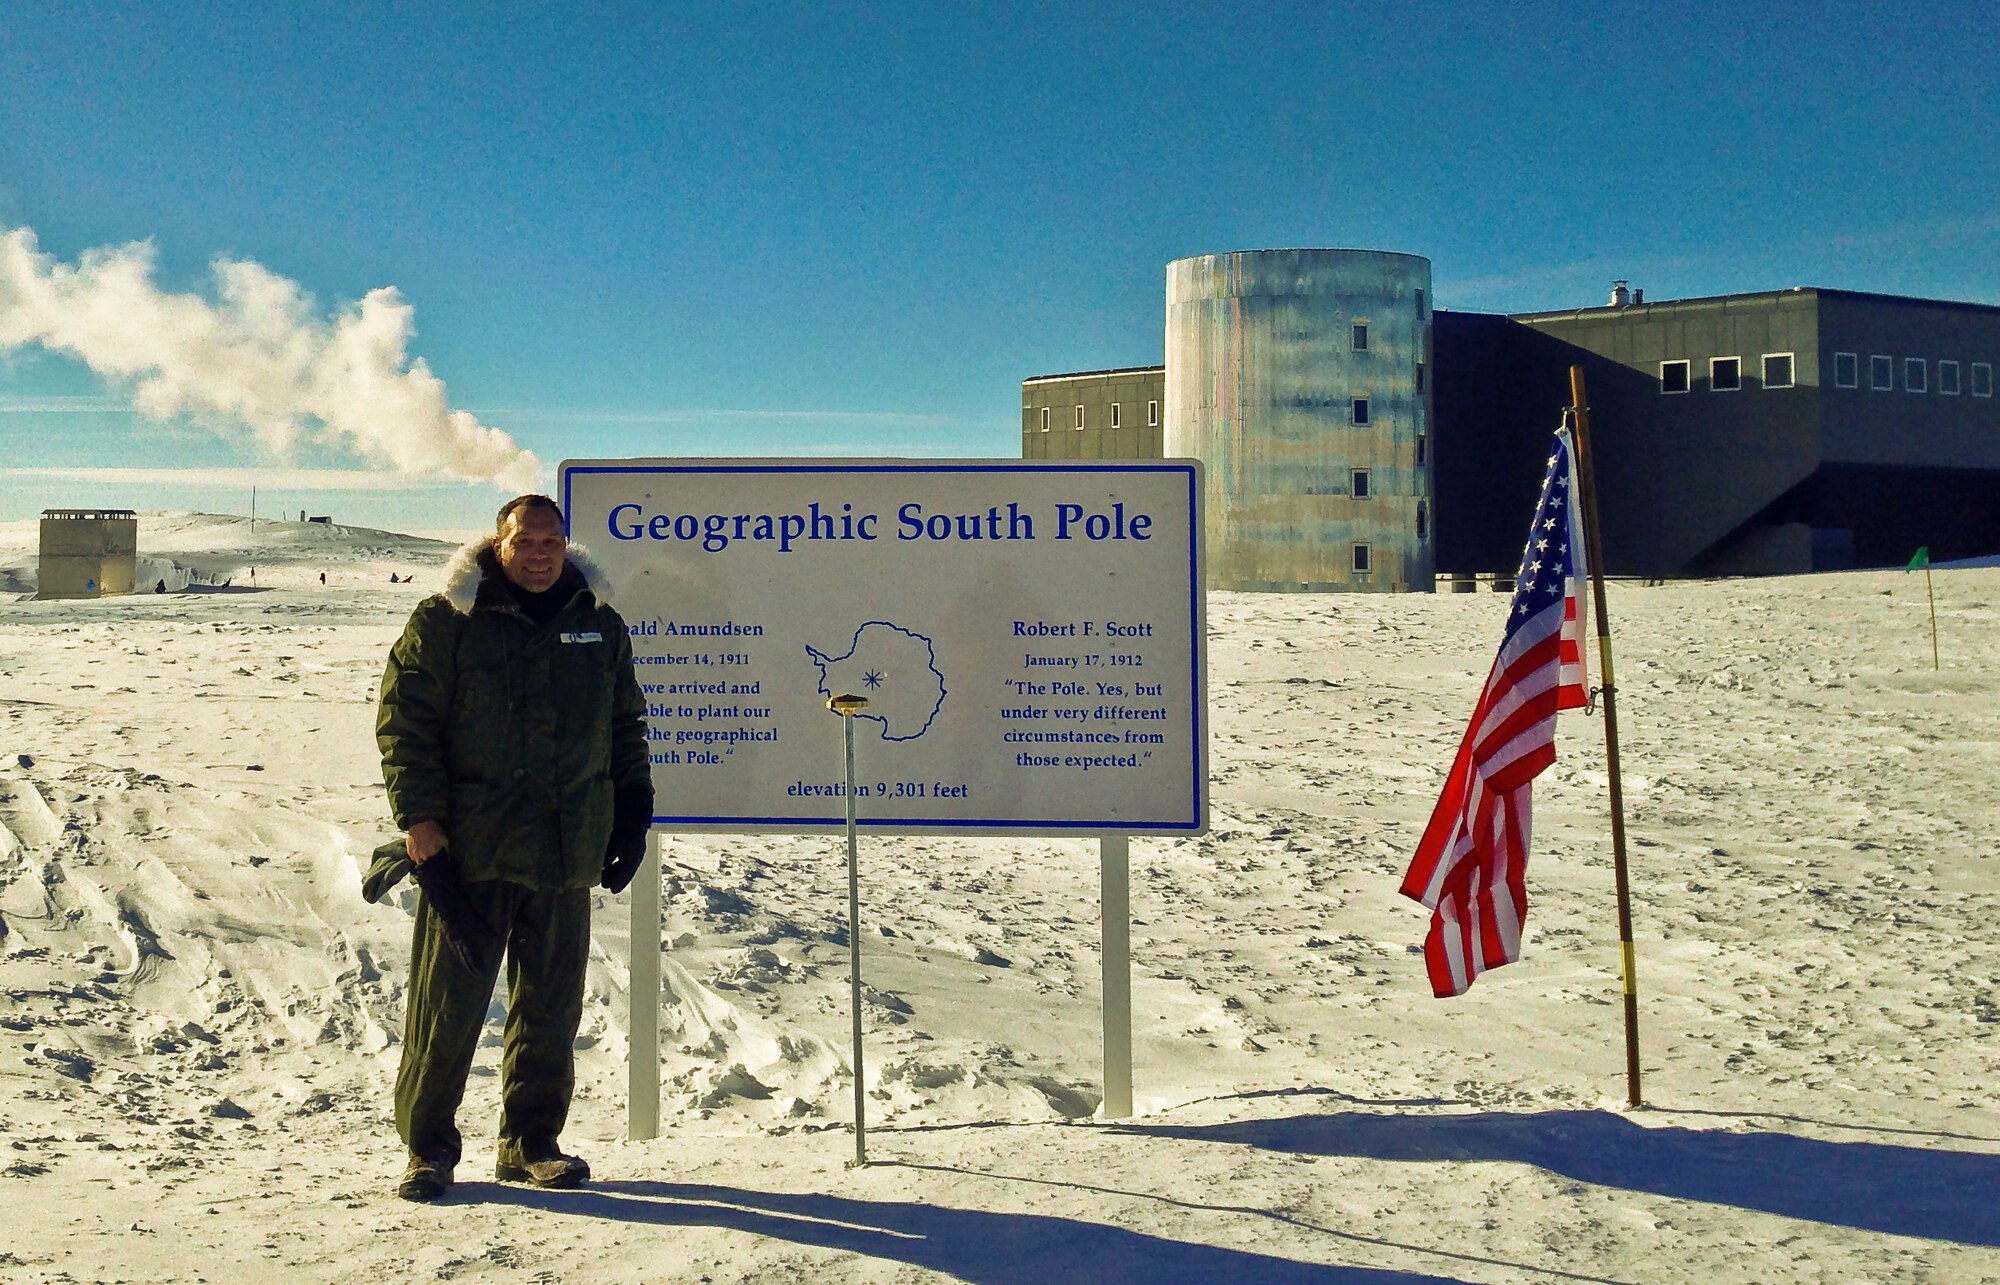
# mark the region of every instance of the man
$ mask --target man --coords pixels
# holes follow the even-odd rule
[[[417,606],[387,662],[376,725],[391,809],[420,884],[402,1060],[396,1086],[396,1120],[409,1159],[397,1193],[409,1200],[434,1200],[450,1189],[462,1145],[455,1119],[493,990],[500,950],[461,950],[469,933],[506,950],[509,1001],[504,1037],[497,1179],[571,1188],[588,1179],[588,1165],[558,1148],[574,1084],[573,1043],[581,1015],[588,950],[591,885],[622,891],[638,868],[653,810],[642,698],[634,675],[629,634],[598,571],[580,548],[568,544],[561,509],[548,497],[527,494],[500,508],[494,537],[464,547],[446,568],[445,588]]]

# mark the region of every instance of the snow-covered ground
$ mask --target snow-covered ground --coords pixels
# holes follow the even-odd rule
[[[371,725],[382,656],[453,546],[360,528],[143,514],[142,555],[231,588],[90,602],[0,602],[0,1280],[958,1280],[1004,1285],[1072,1281],[2000,1281],[2000,995],[2000,569],[1936,571],[1943,669],[1932,671],[1922,577],[1891,572],[1614,589],[1647,1108],[1627,1111],[1600,719],[1565,715],[1557,765],[1539,782],[1526,956],[1450,1002],[1430,998],[1418,949],[1427,918],[1395,890],[1498,640],[1498,596],[1211,596],[1212,834],[1132,844],[1137,1118],[1098,1120],[1097,851],[1087,842],[863,838],[870,1167],[847,1169],[852,1152],[842,845],[820,837],[669,836],[662,926],[664,1127],[655,1141],[624,1141],[628,901],[602,897],[570,1144],[599,1175],[586,1191],[541,1194],[489,1182],[499,1027],[473,1073],[461,1186],[435,1208],[393,1198],[402,1158],[389,1115],[412,901],[365,905],[358,869],[388,830]],[[34,523],[0,525],[0,572],[32,572]]]

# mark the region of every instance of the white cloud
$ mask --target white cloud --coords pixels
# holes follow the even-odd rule
[[[393,287],[377,288],[325,320],[299,285],[250,261],[218,259],[211,265],[216,298],[166,292],[154,282],[154,249],[146,242],[87,250],[71,265],[41,252],[32,229],[0,230],[0,352],[31,345],[78,358],[99,375],[129,389],[133,408],[152,419],[223,419],[248,426],[266,446],[282,455],[309,440],[351,447],[414,476],[490,482],[520,490],[539,483],[543,466],[506,434],[447,404],[444,385],[421,358],[409,356],[413,310]]]

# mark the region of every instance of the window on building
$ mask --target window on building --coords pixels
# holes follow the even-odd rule
[[[1415,365],[1415,391],[1421,393],[1425,391],[1425,364],[1420,362]]]
[[[1856,353],[1836,353],[1834,357],[1834,381],[1836,388],[1858,388],[1858,358]]]
[[[1887,355],[1875,354],[1870,357],[1871,381],[1870,386],[1873,391],[1888,391],[1893,389],[1893,359]]]
[[[1424,289],[1419,288],[1415,290],[1416,310],[1417,316],[1421,319],[1426,315],[1426,293]]]
[[[1427,540],[1428,534],[1427,505],[1422,500],[1416,504],[1416,536],[1419,541]]]
[[[1937,364],[1937,391],[1943,395],[1957,395],[1961,392],[1960,375],[1960,364],[1954,360],[1940,360]]]
[[[1368,498],[1370,494],[1370,474],[1368,469],[1351,469],[1351,493],[1354,498]]]
[[[1081,431],[1084,427],[1084,406],[1079,404],[1074,407],[1074,428]]]
[[[1709,373],[1710,389],[1715,392],[1740,390],[1741,384],[1741,357],[1717,357],[1709,359]]]
[[[1673,360],[1660,362],[1660,381],[1662,394],[1676,394],[1689,392],[1691,384],[1691,363],[1687,360]]]
[[[1114,430],[1120,428],[1120,403],[1114,402],[1110,404],[1110,418],[1109,427]]]
[[[1357,573],[1368,573],[1371,569],[1371,546],[1367,543],[1357,542],[1352,545],[1352,570]]]
[[[1970,365],[1970,394],[1975,397],[1990,397],[1992,393],[1992,368],[1990,363],[1976,362]]]
[[[1051,410],[1047,407],[1040,408],[1040,431],[1045,433],[1050,431],[1051,427]]]
[[[1159,402],[1155,400],[1148,400],[1148,418],[1147,423],[1149,427],[1156,427],[1160,425],[1159,410]]]
[[[1425,466],[1427,455],[1427,436],[1423,434],[1418,434],[1415,439],[1415,464],[1419,467]]]
[[[1367,425],[1370,421],[1369,399],[1365,397],[1352,398],[1352,422],[1357,425]]]
[[[1794,356],[1791,352],[1779,354],[1765,354],[1762,359],[1763,373],[1762,379],[1763,387],[1767,389],[1780,389],[1794,387]]]
[[[1904,386],[1906,391],[1920,393],[1928,391],[1928,374],[1926,358],[1910,357],[1904,361]]]
[[[1364,351],[1368,350],[1368,322],[1357,322],[1352,324],[1352,351]]]

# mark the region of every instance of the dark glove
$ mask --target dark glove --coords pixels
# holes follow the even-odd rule
[[[436,916],[447,945],[465,969],[478,976],[490,978],[497,964],[499,944],[492,931],[467,898],[449,849],[444,849],[414,867],[414,877]]]
[[[614,895],[624,890],[636,875],[645,856],[647,836],[652,824],[654,800],[651,784],[647,781],[635,786],[619,786],[615,793],[613,826],[606,850],[601,885]]]
[[[364,900],[370,903],[380,902],[394,886],[413,873],[415,867],[408,857],[405,836],[399,836],[378,846],[373,852],[370,866],[363,876],[362,891]]]

